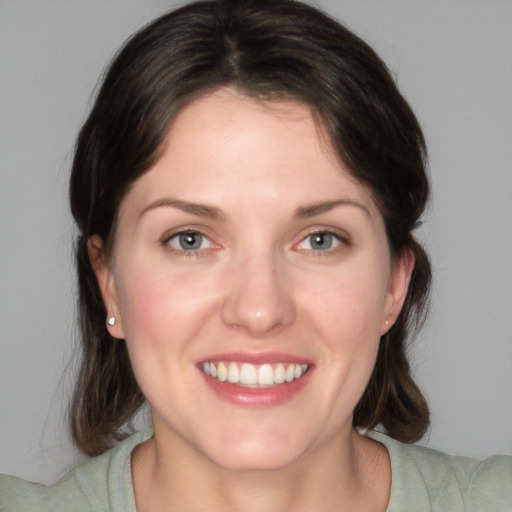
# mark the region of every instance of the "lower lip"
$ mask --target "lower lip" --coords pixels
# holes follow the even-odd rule
[[[249,406],[253,407],[262,406],[274,406],[286,403],[294,398],[307,384],[313,372],[311,366],[306,373],[298,379],[271,387],[265,388],[247,388],[225,381],[222,382],[217,379],[207,375],[200,370],[208,386],[223,400],[230,403],[241,406]]]

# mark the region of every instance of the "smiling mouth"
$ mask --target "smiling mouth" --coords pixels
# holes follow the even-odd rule
[[[203,362],[199,366],[202,371],[207,375],[221,382],[228,382],[242,387],[253,388],[263,388],[274,387],[300,379],[309,369],[309,364],[297,364],[289,363],[267,364],[256,365],[248,363],[226,362]]]

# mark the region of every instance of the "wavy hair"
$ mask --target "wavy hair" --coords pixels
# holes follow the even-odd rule
[[[130,364],[125,340],[114,340],[105,328],[106,311],[87,250],[88,238],[98,234],[108,248],[114,235],[118,208],[130,185],[157,161],[170,123],[180,109],[194,99],[219,87],[232,86],[250,97],[266,101],[285,98],[308,104],[328,133],[337,156],[360,182],[369,186],[383,216],[391,252],[396,255],[405,250],[412,252],[416,261],[405,304],[393,328],[382,338],[375,369],[353,416],[353,425],[371,429],[380,423],[391,437],[410,443],[422,437],[429,424],[429,407],[412,377],[407,357],[408,335],[419,328],[427,308],[431,272],[428,257],[413,235],[429,197],[425,142],[417,119],[397,88],[384,63],[366,43],[328,15],[302,2],[290,0],[222,0],[195,2],[162,16],[131,37],[113,60],[104,77],[93,107],[77,138],[70,183],[70,205],[78,230],[75,248],[78,277],[82,359],[70,410],[71,430],[77,446],[89,456],[102,453],[129,434],[131,420],[144,401]]]

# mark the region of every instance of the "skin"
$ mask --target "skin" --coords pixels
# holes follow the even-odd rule
[[[155,437],[135,449],[131,465],[138,510],[267,510],[385,510],[389,495],[391,476],[388,454],[382,445],[359,435],[352,427],[352,413],[367,384],[375,362],[381,335],[392,325],[402,307],[414,262],[408,252],[391,259],[382,217],[368,189],[353,178],[335,157],[307,106],[289,101],[262,103],[229,89],[222,89],[197,99],[182,110],[171,125],[163,152],[156,165],[136,181],[120,205],[118,227],[111,257],[105,260],[100,239],[91,237],[89,250],[109,315],[116,316],[116,325],[107,327],[114,337],[125,339],[137,380],[152,409]],[[235,351],[257,354],[280,351],[312,362],[306,386],[291,400],[274,406],[246,407],[224,401],[211,390],[197,364],[215,354]],[[204,234],[199,250],[186,252],[179,244],[179,232],[185,229]],[[313,250],[311,233],[333,233],[331,246]],[[189,203],[207,205],[210,209],[191,208]]]

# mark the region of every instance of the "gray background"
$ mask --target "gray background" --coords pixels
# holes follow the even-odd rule
[[[325,0],[319,3],[374,46],[391,68],[424,127],[430,149],[434,202],[419,233],[431,252],[435,268],[434,306],[428,324],[412,350],[413,366],[432,406],[432,427],[424,443],[449,452],[481,457],[497,452],[512,454],[512,2],[508,0]],[[85,117],[98,76],[116,49],[137,28],[175,4],[162,0],[0,0],[0,471],[49,483],[75,460],[63,420],[73,367],[64,372],[73,353],[74,317],[71,246],[72,230],[66,199],[67,178],[75,134]]]

